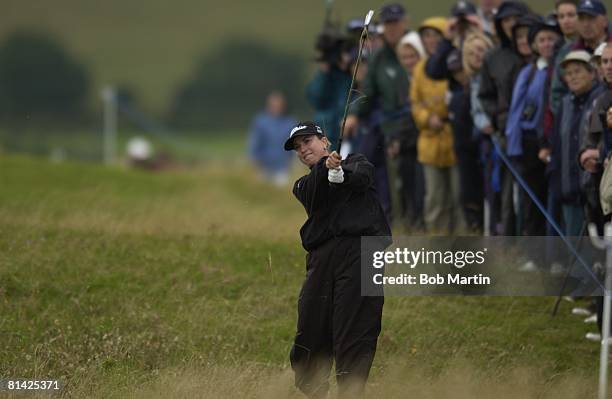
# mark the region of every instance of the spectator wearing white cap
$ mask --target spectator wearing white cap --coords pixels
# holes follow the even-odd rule
[[[594,52],[591,61],[593,65],[596,69],[598,78],[603,81],[604,79],[604,73],[602,67],[601,61],[604,48],[609,44],[606,42],[600,44]]]
[[[424,231],[424,225],[423,215],[425,186],[422,166],[417,159],[417,140],[419,132],[410,110],[410,118],[409,127],[399,139],[392,142],[389,148],[388,156],[397,162],[398,181],[401,185],[399,192],[399,203],[402,217],[411,231]],[[415,66],[426,57],[425,51],[419,34],[415,32],[410,32],[403,36],[396,48],[397,55],[400,63],[405,69],[408,79],[408,90],[405,94],[407,98],[407,103],[410,108],[410,101],[409,94],[412,77]]]

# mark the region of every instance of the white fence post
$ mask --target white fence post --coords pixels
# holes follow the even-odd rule
[[[611,302],[612,278],[612,224],[609,223],[605,225],[604,239],[599,239],[596,228],[593,224],[589,225],[589,234],[594,245],[598,248],[606,250],[605,287],[603,295],[604,304],[602,326],[602,335],[600,357],[600,371],[599,380],[598,399],[607,399],[608,375],[608,357],[609,351]]]
[[[101,94],[104,105],[103,136],[104,134],[103,155],[104,161],[108,166],[114,163],[116,159],[117,137],[117,114],[118,112],[116,90],[111,86],[107,86],[102,89]]]

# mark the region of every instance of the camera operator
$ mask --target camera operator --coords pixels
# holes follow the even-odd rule
[[[331,151],[335,151],[340,132],[340,125],[351,82],[351,76],[348,70],[350,56],[346,50],[346,38],[327,24],[322,33],[318,36],[316,44],[318,68],[314,76],[307,86],[306,92],[308,100],[315,110],[314,119],[315,123],[324,128],[331,145]]]
[[[467,1],[458,1],[451,9],[446,31],[444,32],[444,38],[438,46],[435,53],[428,59],[426,66],[426,72],[429,77],[436,80],[451,79],[451,74],[446,67],[446,59],[455,48],[462,51],[464,41],[468,34],[474,32],[483,33],[483,28],[482,21],[477,13],[478,11],[475,5]]]

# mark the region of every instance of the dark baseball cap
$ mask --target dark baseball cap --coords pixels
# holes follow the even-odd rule
[[[323,130],[317,125],[313,122],[299,122],[291,131],[289,137],[284,144],[284,148],[286,151],[290,151],[294,150],[293,142],[296,137],[300,136],[304,136],[315,135],[324,136]]]
[[[593,16],[607,15],[607,10],[603,3],[597,0],[582,0],[578,5],[577,10],[577,14],[585,14]]]
[[[396,21],[402,19],[405,15],[405,10],[403,6],[397,3],[393,3],[391,4],[387,4],[382,7],[379,14],[379,18],[381,23]]]
[[[540,21],[531,26],[529,31],[528,38],[529,44],[533,44],[538,33],[542,31],[550,31],[555,33],[561,36],[562,32],[556,20],[547,20],[541,19]]]
[[[451,9],[451,16],[455,17],[459,17],[471,15],[476,15],[477,11],[476,6],[470,2],[461,0],[457,2]]]

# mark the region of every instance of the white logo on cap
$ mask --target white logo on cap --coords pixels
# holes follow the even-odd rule
[[[297,132],[301,130],[307,129],[309,127],[306,125],[301,125],[292,129],[290,136],[291,137]],[[323,133],[320,127],[315,125],[315,127],[317,131],[319,134],[323,134]]]
[[[586,0],[583,4],[584,8],[585,7],[593,8],[593,2],[592,4],[591,0]]]
[[[290,137],[294,135],[296,132],[307,128],[309,126],[303,125],[299,126],[298,126],[292,129],[291,134],[290,132]]]

